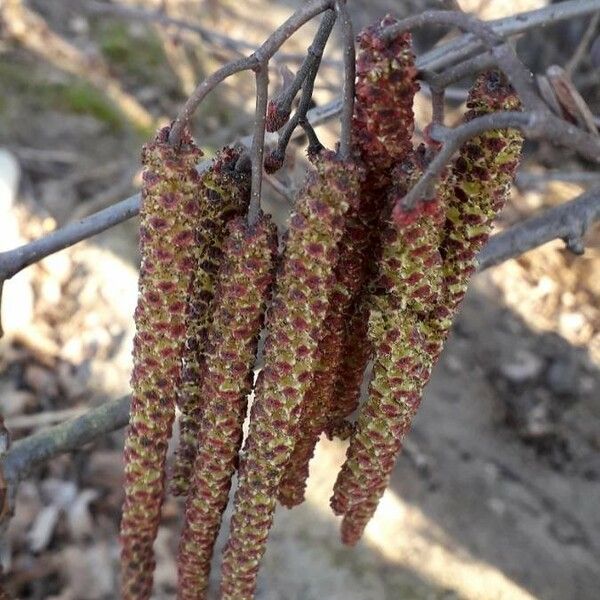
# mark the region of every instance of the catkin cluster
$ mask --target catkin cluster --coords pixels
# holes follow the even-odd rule
[[[477,254],[490,234],[494,218],[507,199],[522,145],[521,135],[514,130],[489,131],[466,143],[431,191],[412,208],[405,207],[405,196],[426,170],[437,149],[431,144],[413,147],[414,118],[412,105],[418,84],[410,33],[388,38],[385,29],[395,22],[389,16],[360,33],[350,158],[325,150],[310,154],[312,166],[299,193],[278,255],[277,231],[267,215],[247,216],[251,184],[240,153],[227,147],[200,176],[195,167],[201,153],[186,133],[178,146],[169,146],[167,127],[143,150],[141,265],[134,348],[132,417],[125,447],[126,479],[122,527],[123,599],[150,598],[154,563],[152,547],[157,531],[164,491],[166,451],[177,404],[181,412],[181,434],[171,482],[172,493],[187,496],[178,560],[178,597],[182,600],[206,598],[214,548],[236,470],[238,481],[220,579],[220,599],[252,600],[277,501],[290,508],[303,502],[312,456],[321,434],[349,439],[346,458],[335,483],[330,507],[342,517],[341,536],[345,544],[356,544],[377,508],[434,366],[476,266]],[[479,75],[468,97],[466,121],[498,110],[519,110],[518,99],[504,77],[495,72]],[[255,381],[254,370],[260,332],[264,332],[263,366]],[[275,128],[287,115],[277,114],[271,102],[268,127]],[[247,437],[243,441],[243,426],[252,394]],[[361,389],[368,390],[361,405]]]

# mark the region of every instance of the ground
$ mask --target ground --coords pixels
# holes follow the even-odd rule
[[[279,507],[260,579],[257,598],[268,600],[492,599],[595,600],[600,582],[600,520],[597,509],[600,486],[600,407],[597,390],[600,382],[600,234],[590,231],[586,256],[573,257],[556,242],[476,277],[431,381],[389,488],[362,542],[350,549],[339,542],[338,522],[327,506],[332,485],[345,453],[345,442],[322,440],[312,464],[306,503],[291,511]],[[127,392],[137,277],[137,222],[133,220],[33,266],[7,285],[3,319],[7,334],[0,347],[0,405],[14,439]],[[139,182],[139,148],[148,133],[134,127],[86,80],[67,75],[20,47],[3,41],[0,52],[3,92],[0,102],[0,145],[17,158],[21,175],[18,199],[0,226],[1,250],[103,207],[134,192]],[[121,432],[46,465],[20,486],[15,515],[0,550],[11,593],[22,599],[100,600],[117,597],[118,523],[122,495]],[[89,54],[101,56],[116,79],[156,117],[172,117],[185,96],[186,78],[180,52],[183,46],[188,66],[196,77],[213,69],[222,53],[139,23],[91,15],[72,0],[62,3],[31,2],[55,30]],[[203,2],[202,9],[171,1],[173,13],[189,11],[206,26],[238,38],[257,41],[288,14],[293,2],[253,3]],[[250,77],[239,77],[205,105],[193,129],[208,156],[222,144],[248,132],[253,102]],[[175,564],[182,503],[169,497],[157,543],[156,599],[174,598]],[[579,194],[576,184],[546,184],[515,190],[512,204],[502,216],[500,227]],[[559,64],[567,60],[585,24],[578,22],[562,32],[560,45],[550,35],[533,37],[530,63],[536,67],[538,44]],[[585,169],[574,157],[546,147],[529,148],[523,172],[543,172],[546,167]],[[398,4],[382,0],[354,7],[360,26]],[[340,78],[334,67],[328,67],[316,93],[320,103],[336,94]],[[268,205],[283,224],[289,205],[269,188]],[[308,46],[310,31],[295,38],[286,51],[295,54]],[[283,182],[294,185],[303,168],[300,154]],[[493,18],[504,3],[487,2],[475,7]],[[429,103],[422,97],[416,105],[421,127],[426,124]],[[335,139],[335,127],[318,131],[327,144]],[[340,59],[336,39],[327,58]],[[584,62],[581,81],[591,81]],[[460,107],[449,107],[452,120]],[[3,182],[11,167],[2,166]],[[3,153],[0,166],[10,163]]]

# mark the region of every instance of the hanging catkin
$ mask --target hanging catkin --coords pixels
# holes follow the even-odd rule
[[[188,313],[185,352],[183,358],[182,382],[177,397],[177,404],[181,411],[180,424],[180,439],[170,485],[173,495],[185,495],[188,489],[196,451],[198,430],[206,397],[201,391],[203,378],[206,371],[204,364],[204,353],[208,332],[212,322],[211,302],[214,295],[215,277],[221,263],[226,236],[228,222],[235,217],[244,214],[248,206],[250,195],[250,179],[248,173],[236,172],[235,167],[240,155],[239,151],[226,147],[218,153],[211,166],[202,176],[202,184],[199,190],[199,213],[196,231],[195,259],[197,264],[188,300]]]
[[[223,558],[221,592],[224,600],[245,600],[253,597],[260,562],[265,550],[268,533],[272,522],[278,487],[294,446],[296,431],[303,401],[313,373],[318,340],[326,316],[329,296],[335,282],[333,270],[337,260],[337,245],[343,233],[344,215],[350,205],[357,202],[360,172],[352,163],[342,161],[330,152],[324,152],[315,160],[315,170],[311,172],[297,199],[296,209],[291,218],[284,254],[278,275],[275,297],[267,315],[267,338],[264,351],[265,365],[257,381],[249,431],[240,463],[239,479],[229,537]]]
[[[418,88],[409,33],[386,41],[383,29],[396,21],[388,17],[364,30],[359,35],[355,108],[352,125],[353,149],[366,168],[366,177],[361,187],[360,204],[347,212],[345,233],[339,245],[339,262],[335,270],[336,284],[331,296],[329,309],[319,347],[313,380],[305,398],[295,447],[284,475],[278,495],[281,504],[290,507],[302,503],[309,471],[309,464],[322,431],[340,434],[346,418],[356,407],[363,375],[370,352],[363,321],[354,317],[365,318],[357,298],[371,274],[370,263],[378,245],[376,228],[391,173],[391,165],[404,158],[410,149],[414,123],[412,107],[414,96]]]
[[[438,301],[441,283],[441,260],[438,248],[443,220],[439,199],[433,198],[412,210],[404,210],[388,220],[382,238],[382,252],[377,279],[372,283],[372,292],[368,303],[370,308],[368,335],[374,350],[373,376],[367,401],[360,411],[344,464],[335,485],[331,506],[336,514],[347,513],[369,498],[391,471],[403,434],[409,426],[420,400],[423,379],[428,370],[430,360],[425,348],[425,337],[420,324],[435,307]],[[424,167],[421,151],[417,152],[393,173],[397,188],[390,193],[390,204],[394,205],[418,179]]]
[[[138,304],[135,312],[136,334],[134,339],[131,414],[124,452],[125,466],[125,499],[121,524],[122,560],[122,599],[143,600],[150,597],[155,563],[152,546],[157,533],[164,490],[164,472],[166,453],[175,411],[175,392],[179,384],[185,336],[186,300],[195,267],[193,255],[195,223],[199,213],[197,192],[199,180],[195,167],[201,153],[188,134],[184,134],[180,145],[176,149],[168,144],[169,127],[160,130],[155,140],[143,148],[142,157],[144,167],[142,192],[140,238],[141,261]]]
[[[246,415],[247,397],[252,387],[253,375],[252,370],[266,302],[273,277],[273,270],[277,249],[277,236],[275,227],[268,217],[262,216],[255,225],[249,227],[244,219],[239,218],[230,223],[230,236],[226,243],[222,265],[219,274],[212,315],[213,321],[206,348],[206,372],[201,391],[202,396],[206,399],[198,441],[198,450],[187,500],[184,527],[180,543],[178,566],[179,574],[178,597],[183,600],[205,598],[213,548],[228,499],[232,476],[237,465],[238,453],[242,440],[242,426]]]
[[[369,293],[368,283],[375,275],[374,267],[381,250],[379,225],[388,187],[391,182],[392,166],[402,162],[411,150],[414,127],[413,100],[419,88],[416,78],[417,73],[410,32],[391,39],[385,38],[385,29],[397,21],[387,15],[382,21],[363,30],[358,37],[357,73],[355,111],[352,126],[353,146],[367,168],[367,176],[361,190],[362,221],[363,231],[361,237],[368,235],[369,241],[361,254],[355,254],[354,260],[362,264],[362,282],[345,308],[341,359],[334,369],[337,375],[330,397],[329,416],[324,429],[328,436],[340,435],[345,438],[351,432],[346,419],[358,406],[363,375],[372,350],[367,333],[368,309],[365,300]]]
[[[461,302],[476,264],[476,255],[489,236],[495,216],[507,200],[521,150],[522,140],[520,133],[514,130],[500,130],[487,132],[465,144],[439,189],[439,196],[446,215],[446,221],[442,231],[440,250],[442,260],[440,298],[425,319],[419,314],[417,325],[422,350],[420,367],[415,371],[417,387],[411,401],[414,405],[402,418],[387,452],[380,450],[376,461],[364,450],[363,443],[352,440],[349,455],[354,454],[354,462],[347,461],[339,476],[332,504],[338,511],[345,512],[342,528],[342,540],[349,545],[357,542],[373,514],[384,491],[404,436],[408,430],[425,385],[446,338],[455,312]],[[469,95],[467,120],[499,110],[514,110],[520,107],[518,99],[502,75],[494,72],[480,75]],[[370,397],[358,420],[375,422],[380,408]],[[394,211],[397,223],[405,218],[401,203],[397,203]],[[368,482],[369,496],[363,493],[365,478]],[[369,436],[361,435],[363,441]],[[356,437],[360,435],[360,425]]]

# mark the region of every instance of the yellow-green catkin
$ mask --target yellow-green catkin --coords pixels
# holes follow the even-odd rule
[[[400,450],[403,437],[408,430],[433,366],[440,353],[450,328],[453,317],[463,298],[471,276],[475,270],[477,254],[490,235],[494,218],[509,197],[510,187],[518,162],[523,138],[516,130],[499,130],[487,132],[465,144],[438,189],[438,197],[445,215],[439,246],[441,261],[439,296],[428,314],[418,310],[416,326],[412,330],[409,317],[404,321],[404,330],[415,336],[418,331],[422,351],[420,366],[416,372],[412,390],[405,389],[414,407],[408,410],[400,428],[396,432],[396,454]],[[342,540],[348,544],[356,543],[376,509],[379,501],[385,490],[396,456],[390,453],[380,462],[384,469],[370,478],[370,494],[357,501],[358,495],[349,494],[347,485],[337,485],[333,501],[334,507],[345,514],[342,524]],[[520,106],[518,99],[503,76],[495,72],[481,74],[469,94],[467,120],[501,110],[517,110]],[[340,476],[343,482],[344,469],[354,469],[354,480],[361,481],[363,471],[356,461],[344,467]],[[369,459],[360,446],[355,453],[368,463]],[[371,397],[364,409],[364,418],[368,418],[370,403]],[[394,213],[399,216],[398,204]]]
[[[291,218],[284,252],[278,274],[274,299],[267,315],[267,338],[264,351],[265,365],[257,380],[248,435],[240,461],[238,487],[236,491],[229,538],[223,556],[221,591],[223,600],[248,600],[253,598],[260,562],[264,553],[276,503],[277,491],[295,443],[297,426],[302,410],[302,403],[314,372],[317,346],[327,311],[330,293],[335,283],[334,268],[337,261],[337,246],[344,229],[344,216],[350,204],[356,204],[360,181],[360,172],[351,162],[342,161],[330,152],[322,152],[315,161],[315,166],[298,196],[295,211]]]
[[[396,21],[388,16],[363,30],[358,36],[357,76],[355,106],[352,125],[352,143],[354,153],[364,166],[366,175],[361,188],[359,204],[348,211],[344,235],[339,245],[339,261],[335,271],[336,283],[330,299],[328,315],[325,320],[313,380],[305,399],[295,447],[280,486],[279,501],[288,508],[303,502],[310,461],[321,433],[340,435],[347,427],[346,419],[357,406],[363,374],[370,354],[365,322],[367,318],[359,298],[372,274],[372,261],[379,248],[379,235],[377,227],[386,195],[385,190],[391,180],[392,165],[403,160],[411,149],[411,137],[414,129],[413,100],[418,87],[410,34],[406,33],[389,40],[385,37],[384,30]]]
[[[206,347],[205,374],[201,390],[205,403],[198,440],[198,449],[187,499],[184,526],[180,542],[178,565],[178,597],[182,600],[206,598],[213,548],[220,526],[222,514],[227,505],[232,476],[237,466],[238,454],[242,440],[242,426],[246,415],[247,399],[253,383],[253,366],[266,303],[271,286],[277,249],[276,227],[267,216],[261,216],[255,225],[249,226],[242,217],[230,222],[230,234],[225,247],[222,265],[219,272],[212,316],[213,322]]]
[[[195,167],[201,153],[187,133],[182,136],[181,144],[175,148],[168,144],[169,128],[162,128],[153,142],[143,147],[142,158],[144,168],[142,189],[140,239],[141,262],[138,303],[135,312],[136,333],[133,348],[133,359],[131,415],[124,449],[125,471],[125,497],[121,525],[122,561],[122,580],[121,597],[127,600],[143,600],[150,597],[155,563],[152,545],[157,534],[164,491],[166,453],[175,412],[175,396],[181,377],[181,360],[185,344],[187,294],[194,272],[195,227],[198,216],[198,193],[199,177]]]
[[[511,186],[520,156],[523,142],[522,134],[516,129],[491,130],[466,142],[453,165],[449,184],[445,189],[447,207],[445,232],[441,247],[444,263],[444,276],[446,291],[445,304],[449,310],[454,311],[463,299],[471,276],[475,271],[477,254],[489,237],[495,217],[509,198]],[[468,111],[465,116],[465,122],[496,111],[520,110],[520,102],[503,74],[494,71],[481,74],[470,91],[467,102]]]
[[[199,190],[199,215],[197,220],[195,253],[196,267],[188,299],[188,311],[186,339],[181,386],[178,391],[177,404],[181,412],[180,421],[180,437],[170,484],[171,492],[175,495],[185,495],[188,489],[196,452],[198,431],[206,396],[201,391],[203,378],[206,373],[204,351],[212,321],[212,301],[214,296],[216,275],[221,264],[227,232],[227,224],[236,217],[246,213],[250,197],[250,178],[248,172],[238,172],[235,167],[241,154],[237,149],[226,147],[217,154],[212,164],[202,175]]]
[[[335,514],[345,514],[343,529],[345,543],[355,543],[354,523],[359,507],[381,488],[382,482],[387,482],[404,434],[409,427],[420,401],[423,381],[428,375],[431,361],[426,348],[422,323],[438,302],[441,288],[441,259],[438,248],[443,219],[438,197],[429,199],[411,210],[403,209],[400,202],[406,191],[418,180],[424,166],[421,152],[417,151],[395,171],[394,178],[397,183],[390,193],[390,206],[397,205],[386,223],[382,238],[382,254],[379,264],[378,276],[372,284],[369,308],[368,336],[374,350],[373,374],[366,403],[361,407],[344,464],[337,478],[331,503]]]

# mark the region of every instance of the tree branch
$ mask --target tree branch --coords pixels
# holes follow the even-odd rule
[[[505,38],[537,28],[600,11],[600,0],[570,0],[548,5],[542,8],[517,14],[489,22],[489,24],[497,34]],[[417,67],[432,70],[438,70],[470,56],[482,49],[482,44],[473,34],[467,34],[440,46],[434,49],[423,56],[422,65],[417,60]]]
[[[308,0],[300,8],[269,36],[265,42],[256,50],[250,56],[233,61],[225,65],[199,84],[194,92],[188,99],[174,121],[169,138],[170,143],[174,145],[178,143],[182,132],[189,122],[194,112],[209,92],[229,76],[245,70],[255,70],[270,59],[284,43],[301,27],[307,22],[319,14],[330,8],[333,0]]]
[[[342,159],[346,160],[350,157],[351,149],[351,128],[354,109],[355,83],[355,47],[353,27],[352,21],[346,4],[346,0],[336,0],[335,6],[342,33],[343,45],[343,55],[344,73],[342,97],[343,99],[342,105],[340,147],[339,152]]]
[[[593,223],[600,220],[600,187],[596,187],[571,201],[546,211],[541,215],[532,217],[492,237],[478,256],[478,269],[482,270],[492,267],[555,239],[563,239],[569,248],[579,254],[583,247],[582,238],[585,233]]]
[[[269,74],[268,69],[268,61],[266,60],[256,69],[256,100],[255,123],[251,151],[252,172],[251,193],[250,204],[248,210],[248,222],[251,226],[255,224],[260,214],[262,184],[264,145],[266,121],[266,115],[268,99]]]
[[[600,163],[600,137],[591,135],[546,111],[542,113],[532,112],[521,112],[502,111],[476,118],[458,127],[451,129],[434,124],[430,132],[432,138],[444,144],[431,162],[420,179],[404,198],[403,202],[406,207],[412,207],[421,199],[430,196],[434,185],[443,169],[455,153],[468,140],[490,130],[512,128],[519,129],[529,139],[546,139],[554,143],[578,152],[593,162]]]

